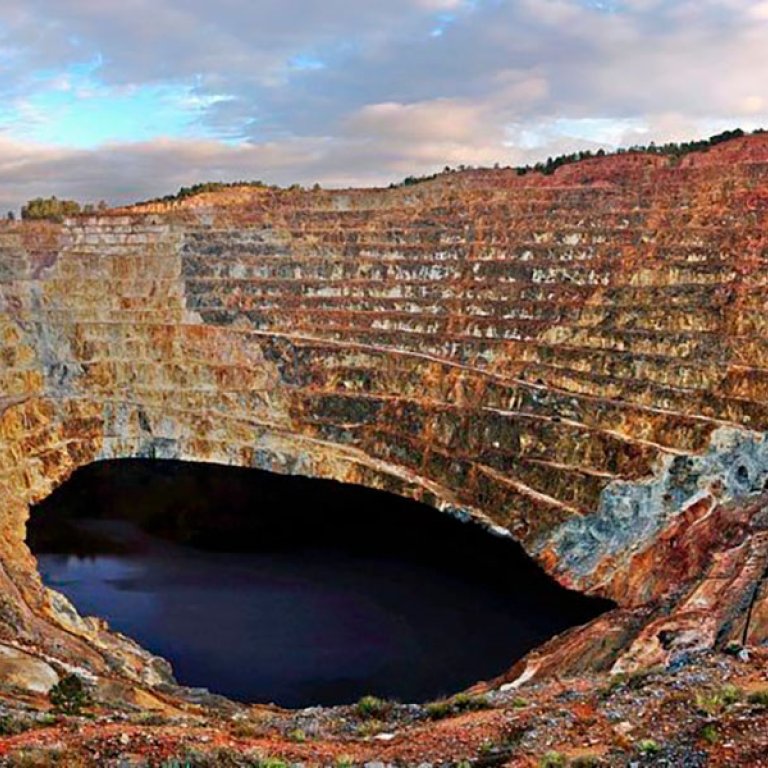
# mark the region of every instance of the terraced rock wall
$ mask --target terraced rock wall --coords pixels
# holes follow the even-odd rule
[[[582,632],[549,653],[560,664],[566,652],[585,663],[665,657],[680,648],[733,640],[768,641],[768,535],[762,495],[768,480],[768,228],[768,141],[754,136],[674,164],[655,156],[628,155],[570,165],[549,178],[506,171],[466,172],[403,189],[302,192],[245,189],[52,224],[5,224],[0,231],[0,563],[0,640],[37,663],[44,657],[152,686],[167,679],[167,669],[98,622],[79,618],[61,597],[43,590],[24,540],[28,505],[46,496],[77,467],[97,459],[145,456],[211,461],[342,480],[411,496],[515,538],[551,573],[567,585],[612,597],[621,607],[590,634]],[[608,650],[592,653],[597,632],[614,638]]]

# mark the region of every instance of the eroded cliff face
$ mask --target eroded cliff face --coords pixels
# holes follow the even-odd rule
[[[768,643],[768,516],[765,511],[768,470],[768,229],[768,138],[757,135],[672,164],[656,156],[629,155],[583,162],[546,177],[503,171],[466,172],[405,189],[301,192],[246,189],[52,224],[4,224],[0,236],[0,642],[26,658],[38,681],[68,665],[116,685],[153,687],[169,679],[166,666],[94,620],[83,620],[58,596],[44,591],[24,541],[27,510],[81,465],[103,458],[152,457],[210,461],[353,482],[411,496],[515,538],[553,575],[568,586],[614,598],[620,609],[552,643],[514,669],[508,680],[584,668],[621,668],[667,661],[676,654],[729,642]]]

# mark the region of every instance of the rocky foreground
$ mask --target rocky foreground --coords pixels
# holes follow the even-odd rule
[[[744,767],[768,765],[768,650],[750,652],[735,648],[726,653],[697,654],[669,669],[652,669],[632,675],[596,676],[557,680],[510,689],[480,691],[420,707],[364,698],[356,706],[286,712],[267,707],[237,708],[221,704],[218,712],[188,707],[183,711],[171,705],[151,712],[131,709],[88,707],[78,716],[56,714],[41,700],[7,699],[0,707],[0,766],[97,766],[126,768],[136,766],[251,766],[255,768],[286,768],[290,766],[364,766],[368,768],[387,766],[499,766],[541,768],[604,766]]]

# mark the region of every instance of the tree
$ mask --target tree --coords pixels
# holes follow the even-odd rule
[[[705,139],[680,144],[672,142],[661,145],[651,142],[648,146],[636,145],[627,148],[621,147],[610,153],[601,148],[594,153],[588,150],[556,157],[549,157],[546,162],[538,162],[533,166],[523,166],[517,169],[518,175],[524,175],[530,171],[534,171],[548,176],[562,166],[594,157],[621,156],[630,154],[647,153],[669,157],[673,162],[690,153],[706,151],[715,146],[732,140],[741,138],[749,134],[741,129],[735,129],[717,134]],[[753,135],[764,133],[764,129],[753,130]]]
[[[78,675],[72,674],[65,677],[52,688],[49,694],[49,699],[56,710],[65,714],[75,715],[80,713],[83,708],[88,706],[91,702],[91,697]]]
[[[54,196],[50,198],[35,198],[22,207],[22,219],[29,220],[48,220],[60,222],[66,217],[79,214],[82,208],[78,202],[71,200],[60,200]]]

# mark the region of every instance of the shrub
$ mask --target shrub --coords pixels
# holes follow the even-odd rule
[[[15,735],[18,733],[16,720],[10,716],[8,715],[0,717],[0,736],[8,736]]]
[[[479,754],[482,756],[486,756],[492,753],[496,746],[493,741],[489,740],[484,740],[481,744],[479,748]]]
[[[52,688],[49,694],[49,698],[56,711],[66,714],[75,715],[80,714],[83,708],[89,706],[91,702],[90,695],[80,679],[77,675],[71,674],[64,678]]]
[[[473,695],[464,693],[460,693],[453,697],[453,704],[458,712],[476,711],[490,708],[491,705],[487,697],[483,695]]]
[[[697,709],[706,714],[716,714],[726,709],[741,700],[743,693],[738,687],[731,685],[726,685],[721,688],[714,691],[702,692],[697,693],[695,697],[695,702]]]
[[[71,200],[60,200],[54,196],[50,198],[36,198],[28,202],[23,206],[21,211],[22,219],[29,220],[48,220],[60,222],[66,217],[79,214],[82,208],[78,202]]]
[[[40,727],[47,727],[56,725],[58,721],[58,717],[54,714],[50,713],[42,713],[37,716],[36,720],[36,724]]]
[[[425,706],[425,711],[429,718],[435,720],[444,718],[449,716],[454,713],[450,699],[444,699],[428,703]]]
[[[549,751],[539,760],[539,768],[563,768],[567,764],[565,756],[561,753],[554,751]]]
[[[748,703],[759,706],[764,708],[768,708],[768,688],[756,691],[749,694],[748,699]]]
[[[473,711],[477,711],[490,708],[492,705],[486,696],[461,693],[448,699],[444,699],[429,703],[425,706],[425,710],[428,716],[433,720],[440,719],[450,716]]]
[[[56,717],[45,713],[39,713],[33,716],[24,714],[12,715],[8,714],[0,717],[0,736],[14,736],[34,729],[46,727],[56,723]]]
[[[288,763],[278,758],[271,757],[267,757],[267,758],[260,760],[257,765],[257,768],[289,768]]]
[[[661,748],[655,740],[651,739],[642,739],[637,746],[641,754],[648,756],[658,754],[661,750]]]
[[[364,696],[355,704],[355,709],[358,716],[364,719],[380,719],[387,716],[392,710],[393,706],[393,702],[373,696]]]
[[[718,743],[720,737],[717,728],[712,724],[707,724],[700,730],[700,737],[710,745],[714,745]]]
[[[369,719],[360,724],[356,729],[356,733],[360,736],[365,738],[377,735],[386,730],[387,724],[377,719]]]
[[[147,726],[159,726],[166,725],[170,722],[169,718],[158,712],[147,711],[129,715],[128,720],[129,722],[136,725]]]
[[[264,723],[256,722],[249,720],[241,720],[232,725],[230,732],[233,737],[241,739],[253,739],[264,736],[269,731]]]

